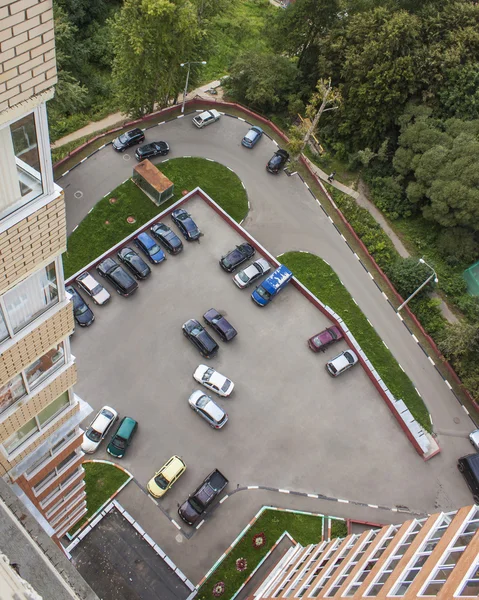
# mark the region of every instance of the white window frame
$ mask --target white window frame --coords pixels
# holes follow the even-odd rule
[[[72,458],[59,470],[56,465],[52,469],[48,474],[55,472],[55,476],[44,483],[40,482],[32,488],[33,492],[36,497],[40,496],[44,491],[54,483],[58,481],[62,476],[78,459],[83,457],[84,453],[79,449],[81,448],[77,448],[71,452]],[[38,484],[40,486],[38,489]]]
[[[72,473],[65,481],[59,483],[58,490],[54,493],[49,494],[47,497],[39,502],[42,509],[45,510],[47,506],[49,506],[53,500],[56,500],[66,487],[70,485],[79,477],[83,478],[84,474],[84,468],[80,465],[77,470]]]
[[[80,431],[78,427],[76,427],[63,437],[60,441],[64,442],[54,451],[51,447],[44,455],[43,454],[44,458],[31,473],[27,474],[26,471],[24,475],[27,480],[32,479],[53,460],[58,454],[64,450],[66,446],[73,442],[80,435]]]

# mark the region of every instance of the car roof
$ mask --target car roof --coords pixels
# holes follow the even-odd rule
[[[146,245],[151,246],[155,245],[155,243],[153,239],[145,232],[141,232],[137,237],[137,239],[138,239],[144,243]]]
[[[254,262],[259,264],[264,268],[262,269],[266,269],[270,268],[270,263],[264,258],[259,258],[254,261]]]
[[[186,467],[186,466],[181,458],[176,455],[172,457],[167,462],[167,467],[161,470],[162,475],[168,480],[170,481],[182,470]]]
[[[108,407],[103,407],[92,423],[91,426],[101,433],[104,432],[107,427],[110,423],[117,415],[116,411]],[[104,413],[104,411],[108,411],[112,413],[112,418],[108,418]]]
[[[225,411],[211,399],[210,398],[208,402],[206,405],[203,410],[211,416],[214,420],[218,422],[219,421],[224,417],[225,413]]]
[[[90,273],[86,272],[84,272],[79,277],[78,275],[77,280],[82,282],[82,283],[87,289],[91,290],[98,286],[99,284]]]
[[[209,335],[207,331],[203,329],[198,335],[197,337],[208,350],[212,350],[217,347],[217,345],[214,339]]]

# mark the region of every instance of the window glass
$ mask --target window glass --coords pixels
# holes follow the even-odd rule
[[[10,129],[17,169],[17,173],[21,196],[31,195],[31,200],[42,193],[42,180],[40,170],[40,163],[34,116],[32,113],[11,124]]]
[[[37,492],[49,482],[53,480],[57,475],[56,470],[54,469],[51,471],[34,486],[34,490],[37,491]]]
[[[58,301],[58,295],[56,271],[54,261],[47,266],[39,270],[17,285],[11,290],[6,293],[3,298],[5,303],[6,313],[14,333],[16,333],[44,312],[52,305]]]
[[[1,342],[8,338],[9,334],[6,326],[4,318],[3,313],[0,308],[0,342]]]
[[[0,414],[12,405],[26,394],[26,390],[24,385],[23,380],[20,374],[16,376],[6,384],[0,388]]]
[[[32,388],[39,384],[49,376],[49,374],[64,364],[65,360],[63,343],[60,343],[30,365],[25,371],[27,379],[28,385]]]
[[[57,466],[57,471],[61,471],[67,464],[71,462],[78,456],[76,452],[75,451],[71,453],[60,462]]]
[[[18,430],[9,438],[4,442],[4,446],[7,452],[11,453],[23,443],[27,439],[38,431],[38,427],[35,418],[34,418],[29,421],[22,427]]]
[[[69,404],[69,396],[67,391],[66,391],[42,410],[37,416],[41,426],[43,426],[51,420]]]

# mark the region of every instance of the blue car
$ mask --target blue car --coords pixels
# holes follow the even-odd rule
[[[187,241],[191,241],[198,240],[201,234],[199,229],[189,213],[184,209],[180,208],[173,211],[171,215],[172,219],[177,226],[180,230],[182,234]]]
[[[93,323],[95,319],[94,315],[92,311],[79,293],[71,286],[66,286],[66,295],[67,299],[72,301],[73,305],[73,310],[75,321],[82,327],[88,327]]]
[[[251,128],[241,141],[242,145],[248,148],[253,148],[256,144],[261,138],[263,134],[263,130],[257,126],[252,126]]]
[[[140,233],[134,240],[136,245],[143,251],[151,263],[156,264],[163,262],[166,258],[164,253],[156,242],[146,233]]]

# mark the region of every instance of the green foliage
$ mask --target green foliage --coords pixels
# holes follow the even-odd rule
[[[394,220],[400,217],[407,217],[414,213],[416,207],[407,198],[402,185],[397,177],[389,176],[385,177],[373,177],[370,182],[370,186],[372,198],[376,206]]]
[[[442,111],[445,117],[451,116],[466,120],[479,119],[479,65],[476,61],[458,65],[448,70],[444,73],[444,84],[438,95]]]
[[[399,258],[391,267],[388,274],[398,293],[405,299],[407,298],[419,288],[432,274],[431,269],[425,264],[419,262],[417,258],[410,257],[408,258]],[[416,296],[424,296],[428,293],[433,285],[433,279],[430,284],[424,287]]]
[[[440,339],[439,345],[440,349],[453,366],[463,382],[476,398],[479,396],[479,365],[477,360],[477,356],[479,351],[479,325],[477,322],[473,324],[465,322],[459,322],[459,323],[447,326],[444,331]]]
[[[273,109],[277,110],[285,107],[288,95],[296,89],[298,74],[295,61],[283,56],[268,52],[259,53],[255,51],[249,51],[237,57],[231,66],[230,75],[225,84],[225,88],[234,98],[259,110],[265,112]]]
[[[440,253],[448,264],[454,265],[466,262],[472,262],[478,258],[479,254],[479,245],[474,233],[467,229],[458,227],[442,230],[437,239],[437,248]]]
[[[345,538],[348,534],[348,529],[346,521],[335,519],[330,519],[331,530],[330,539],[339,538]]]
[[[303,284],[325,304],[332,308],[345,322],[359,344],[393,395],[397,398],[402,398],[415,418],[427,431],[431,431],[431,425],[427,408],[408,377],[401,369],[390,351],[386,348],[381,339],[332,269],[320,258],[311,254],[296,252],[289,252],[281,256],[281,262],[286,265]]]
[[[197,600],[214,600],[212,589],[217,582],[221,581],[225,582],[225,598],[231,598],[252,572],[282,534],[286,531],[299,543],[304,546],[320,542],[322,538],[323,517],[266,509],[251,528],[247,530],[239,542],[223,561],[209,576],[198,590]],[[266,544],[259,548],[254,548],[252,544],[253,535],[264,533],[266,540]],[[239,558],[247,558],[247,569],[241,572],[237,571],[235,562]]]
[[[442,301],[438,298],[419,297],[417,296],[409,302],[409,307],[417,317],[428,334],[437,339],[438,334],[443,331],[446,326],[447,322],[443,316],[440,307]]]

